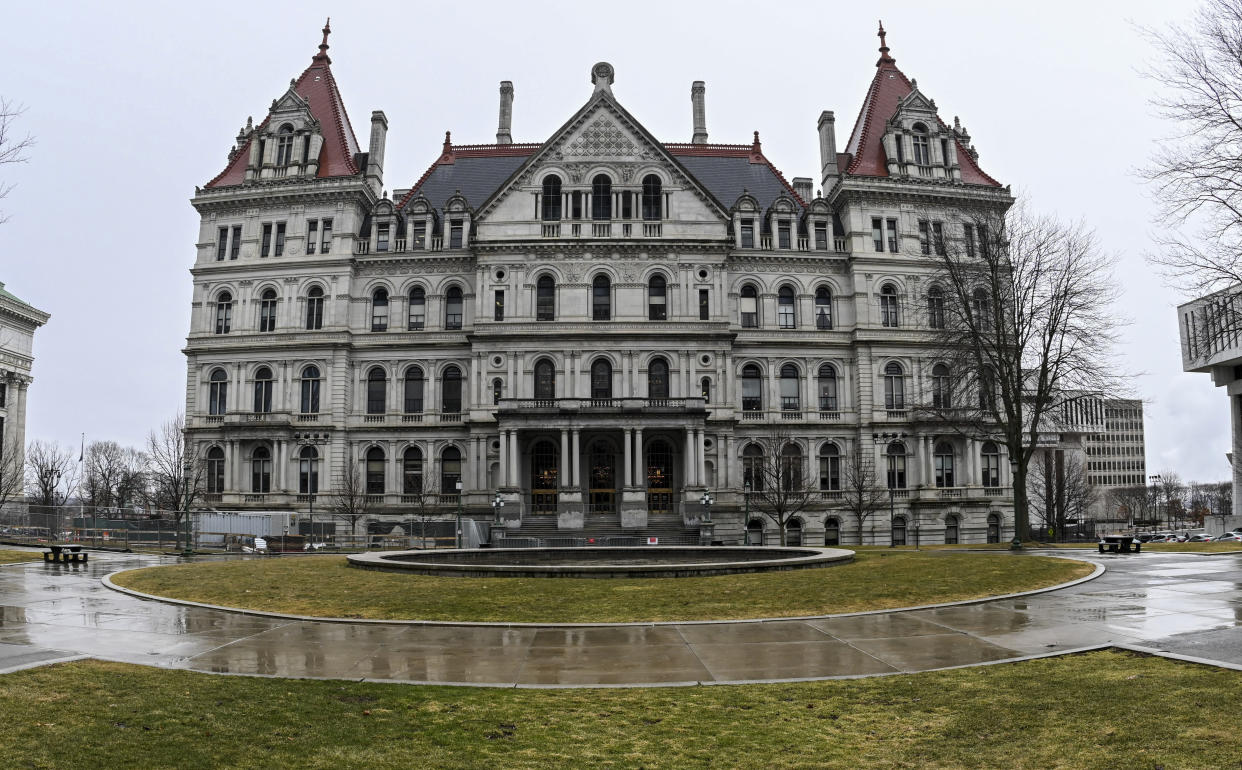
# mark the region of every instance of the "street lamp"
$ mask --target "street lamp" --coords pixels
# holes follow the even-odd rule
[[[750,519],[750,497],[752,486],[750,481],[744,481],[745,505],[744,525],[749,529]]]
[[[1156,504],[1157,508],[1156,515],[1156,520],[1159,521],[1159,498],[1161,487],[1165,480],[1161,474],[1149,475],[1149,480],[1156,488]],[[1166,495],[1165,513],[1166,523],[1166,530],[1172,529],[1168,522],[1168,508],[1169,510],[1168,500]]]
[[[494,514],[493,522],[496,526],[500,524],[500,520],[501,508],[503,508],[505,503],[499,491],[497,491],[491,503]]]
[[[183,518],[184,522],[184,536],[185,538],[182,556],[188,557],[193,554],[191,538],[190,517],[190,477],[193,470],[193,465],[187,457],[183,464],[184,502]]]
[[[308,446],[316,447],[316,457],[308,460],[309,464],[306,481],[306,495],[308,502],[308,534],[310,542],[314,543],[313,506],[318,486],[318,446],[326,444],[331,434],[325,433],[312,433],[294,434],[293,438],[298,445],[304,448]],[[299,450],[298,458],[299,464],[299,494],[301,483],[301,464],[303,460],[301,450]]]
[[[890,499],[890,548],[894,547],[892,536],[893,529],[893,525],[895,518],[895,478],[891,472],[886,475],[886,483]],[[873,443],[877,446],[888,443],[894,440],[905,439],[906,433],[872,433]],[[918,529],[917,524],[914,527],[916,535],[916,550],[918,542],[917,537]],[[861,541],[861,531],[860,533],[860,543]]]
[[[711,523],[711,507],[714,503],[714,500],[708,491],[704,491],[700,501],[704,508],[704,522]]]
[[[459,549],[463,547],[462,542],[462,493],[463,485],[461,481],[457,481],[455,485],[457,493],[456,533],[456,547]]]

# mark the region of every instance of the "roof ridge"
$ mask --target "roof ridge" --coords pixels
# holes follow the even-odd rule
[[[326,60],[322,65],[315,61],[304,71],[298,82],[298,87],[314,67],[321,67],[325,73],[329,88],[329,101],[343,147],[346,164],[353,174],[358,174],[358,168],[354,156],[360,149],[336,82],[330,67],[330,60]],[[351,148],[349,139],[353,140]]]

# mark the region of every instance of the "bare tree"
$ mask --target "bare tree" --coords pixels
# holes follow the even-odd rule
[[[28,501],[32,504],[47,507],[65,506],[76,490],[79,477],[79,467],[69,447],[63,447],[57,443],[35,440],[29,445],[26,455],[26,489]]]
[[[1159,114],[1175,126],[1176,133],[1160,143],[1143,175],[1154,187],[1166,229],[1157,238],[1157,249],[1148,258],[1183,290],[1199,295],[1242,282],[1242,158],[1238,157],[1242,140],[1242,0],[1206,0],[1188,24],[1174,24],[1164,30],[1145,30],[1159,60],[1145,74],[1159,86],[1151,101]],[[1193,231],[1189,236],[1182,231],[1187,226]]]
[[[25,111],[22,107],[9,100],[0,97],[0,166],[25,162],[27,158],[26,152],[34,145],[34,139],[28,134],[20,137],[14,134],[14,122]],[[14,185],[0,181],[0,199],[4,199],[12,189]],[[0,213],[0,223],[7,221],[7,217]]]
[[[180,413],[156,429],[149,432],[147,438],[147,450],[144,456],[147,487],[151,505],[158,510],[171,512],[178,538],[181,537],[185,516],[195,500],[201,498],[204,491],[205,468],[204,463],[189,456],[184,434],[184,417]]]
[[[1150,526],[1154,518],[1154,492],[1152,488],[1145,485],[1135,485],[1113,489],[1108,494],[1108,504],[1114,508],[1114,512],[1128,518],[1132,526]]]
[[[123,447],[114,441],[96,441],[87,446],[85,453],[85,468],[83,473],[82,494],[88,504],[98,507],[123,507],[129,504],[149,502],[146,480],[146,455],[131,447]]]
[[[412,522],[418,524],[418,536],[420,540],[420,547],[426,547],[426,523],[433,519],[433,507],[438,498],[431,481],[428,477],[420,475],[407,477],[404,482],[402,499],[408,502],[411,508]],[[414,532],[410,531],[407,535],[414,536]]]
[[[24,470],[23,455],[20,445],[10,439],[0,444],[0,511],[8,503],[22,497],[24,484]]]
[[[369,497],[366,493],[365,482],[356,462],[350,460],[337,478],[336,488],[329,498],[328,508],[333,516],[341,519],[349,524],[351,537],[357,538],[356,524],[370,513]]]
[[[1028,491],[1030,507],[1033,516],[1038,516],[1042,530],[1048,532],[1057,539],[1066,539],[1069,529],[1067,522],[1086,519],[1089,510],[1098,497],[1095,489],[1088,481],[1085,464],[1078,455],[1066,452],[1056,454],[1041,452],[1033,461],[1028,482],[1030,486]]]
[[[882,512],[889,501],[889,491],[882,482],[873,455],[859,448],[843,458],[841,470],[842,496],[845,508],[853,515],[858,529],[859,545],[863,544],[864,524],[876,514]],[[872,542],[875,542],[873,521],[872,526]]]
[[[744,456],[744,473],[750,485],[751,505],[759,512],[771,519],[778,526],[781,546],[787,545],[787,525],[806,508],[816,490],[807,471],[806,458],[787,430],[777,426],[756,443],[762,446],[762,455]]]
[[[1112,275],[1113,259],[1100,250],[1093,234],[1080,224],[1066,224],[1050,217],[1033,215],[1018,205],[1004,214],[982,211],[964,223],[961,238],[937,242],[932,259],[937,267],[926,296],[928,323],[934,330],[937,359],[947,367],[947,377],[933,379],[931,402],[918,409],[947,430],[1005,445],[1012,471],[1015,518],[1015,542],[1029,533],[1028,474],[1041,432],[1056,431],[1083,403],[1098,399],[1096,394],[1124,392],[1113,349],[1121,322],[1112,307],[1119,291]]]

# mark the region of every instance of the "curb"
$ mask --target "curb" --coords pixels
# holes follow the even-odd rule
[[[645,627],[768,623],[815,620],[883,614],[970,605],[1040,594],[1076,586],[1098,578],[1107,570],[1103,564],[1095,564],[1095,569],[1090,575],[1068,582],[1034,590],[950,602],[895,608],[831,614],[744,619],[669,621],[554,623],[518,622],[441,621],[398,619],[364,619],[310,616],[255,610],[174,599],[140,592],[117,585],[111,580],[115,576],[134,569],[119,570],[101,578],[102,585],[110,589],[136,598],[168,604],[227,612],[237,614],[302,622],[429,627],[519,628],[557,629],[572,628]],[[1092,562],[1058,554],[1046,554],[1052,557],[1091,564]]]

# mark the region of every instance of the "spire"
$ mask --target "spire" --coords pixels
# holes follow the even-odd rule
[[[877,35],[880,39],[881,44],[879,48],[880,56],[876,66],[878,67],[884,64],[895,64],[895,59],[889,56],[889,48],[886,43],[886,32],[880,20],[879,27]]]
[[[328,17],[322,30],[323,36],[322,41],[318,47],[319,53],[313,57],[313,62],[323,62],[330,64],[331,60],[327,53],[329,48],[328,37],[331,31],[330,26],[330,17]]]

